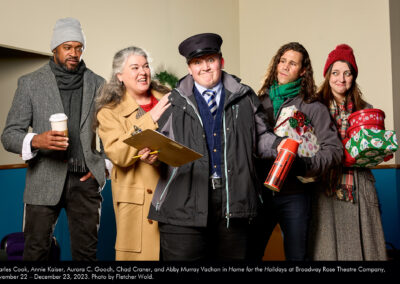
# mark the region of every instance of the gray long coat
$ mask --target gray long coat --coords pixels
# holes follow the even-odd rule
[[[379,202],[374,184],[375,180],[370,170],[365,168],[354,168],[354,177],[356,189],[356,202],[354,203],[338,200],[333,197],[327,197],[324,192],[325,188],[319,187],[313,196],[309,243],[309,251],[311,260],[357,261],[368,260],[374,261],[387,260],[384,237],[379,208]]]
[[[5,149],[14,153],[21,154],[23,142],[30,126],[35,134],[51,130],[49,118],[52,114],[64,112],[63,106],[55,77],[48,63],[39,69],[29,74],[22,76],[18,81],[18,85],[11,108],[8,115],[5,128],[2,135],[1,140]],[[24,195],[24,203],[39,205],[56,205],[60,199],[67,173],[67,163],[57,158],[59,151],[39,150],[37,156],[29,161],[26,177],[26,183]],[[96,150],[96,137],[92,129],[95,105],[94,100],[96,93],[105,80],[88,69],[84,74],[80,138],[86,163],[102,189],[105,183],[105,166],[104,155]]]

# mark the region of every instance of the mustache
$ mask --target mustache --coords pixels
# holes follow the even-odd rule
[[[70,56],[66,58],[66,61],[70,60],[79,61],[79,57],[77,56]]]

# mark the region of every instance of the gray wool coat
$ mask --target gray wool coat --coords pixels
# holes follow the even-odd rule
[[[329,197],[324,193],[325,189],[321,185],[315,189],[313,196],[309,241],[309,255],[311,260],[324,261],[374,261],[387,260],[385,242],[380,214],[379,203],[375,185],[375,179],[369,168],[354,168],[354,177],[356,189],[356,202],[354,203],[338,200],[333,197]]]
[[[35,134],[51,130],[49,118],[52,114],[64,112],[63,106],[55,77],[48,63],[39,69],[29,74],[22,76],[18,81],[18,85],[1,139],[3,145],[6,150],[14,153],[21,154],[23,142],[30,126]],[[67,163],[57,157],[60,151],[40,150],[36,156],[28,162],[24,199],[24,203],[38,205],[56,205],[60,199],[67,174]],[[105,183],[105,158],[104,154],[96,150],[96,135],[92,129],[95,107],[94,99],[100,86],[104,83],[104,79],[87,69],[84,74],[83,93],[80,128],[81,126],[80,138],[87,166],[98,182],[101,190]]]

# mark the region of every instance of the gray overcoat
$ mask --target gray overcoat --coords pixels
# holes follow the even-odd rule
[[[64,113],[63,106],[55,77],[48,63],[39,69],[29,74],[22,76],[18,81],[18,85],[1,139],[3,145],[6,150],[14,153],[21,154],[23,142],[30,126],[35,134],[51,130],[49,118],[53,113]],[[24,197],[24,203],[38,205],[56,205],[60,199],[67,174],[67,162],[56,158],[61,151],[39,150],[35,158],[29,161],[27,170]],[[87,68],[84,75],[82,106],[80,128],[81,126],[80,138],[86,164],[98,182],[101,190],[105,183],[105,158],[104,154],[96,150],[96,135],[92,129],[95,107],[94,99],[98,90],[104,82],[103,78],[97,75]]]
[[[370,169],[364,168],[354,168],[354,178],[356,189],[355,203],[340,201],[333,197],[329,197],[324,193],[325,189],[320,183],[313,195],[312,209],[309,240],[309,252],[311,260],[334,261],[376,261],[387,260],[384,235],[382,225],[378,198],[375,186],[375,179]]]

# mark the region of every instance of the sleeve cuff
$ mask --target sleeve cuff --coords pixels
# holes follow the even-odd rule
[[[273,148],[276,152],[277,153],[278,153],[277,149],[279,145],[284,139],[288,138],[287,136],[283,137],[276,136],[276,138],[272,145],[272,150]]]
[[[105,159],[105,166],[108,173],[107,178],[107,179],[111,179],[111,174],[113,167],[113,165],[111,161],[107,159]]]
[[[23,141],[22,154],[22,159],[25,161],[30,160],[36,156],[38,151],[38,149],[32,151],[31,146],[31,142],[34,136],[38,134],[34,133],[28,133],[25,137]]]

